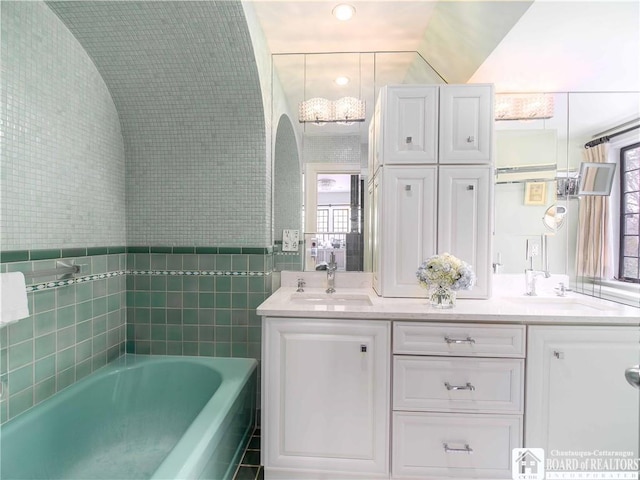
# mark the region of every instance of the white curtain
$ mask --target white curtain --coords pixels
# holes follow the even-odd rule
[[[612,222],[608,196],[582,196],[579,201],[579,216],[577,246],[577,257],[576,261],[578,277],[613,278],[614,273],[613,256],[613,241]],[[606,163],[608,156],[608,146],[605,142],[599,145],[584,150],[583,154],[586,162]]]

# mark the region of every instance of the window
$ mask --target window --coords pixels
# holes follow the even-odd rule
[[[620,250],[619,279],[628,282],[640,283],[640,208],[640,142],[620,149],[621,195]]]
[[[340,209],[333,209],[333,232],[348,232],[349,216],[349,209],[342,208]]]
[[[329,209],[317,208],[317,232],[329,232]]]

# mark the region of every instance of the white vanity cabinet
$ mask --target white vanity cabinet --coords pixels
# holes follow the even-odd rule
[[[392,479],[414,479],[471,478],[488,479],[511,478],[511,449],[522,446],[522,429],[524,409],[524,382],[525,326],[513,326],[404,322],[394,322],[393,342]]]
[[[640,430],[640,390],[629,385],[625,378],[625,369],[640,363],[640,329],[636,326],[629,327],[575,326],[530,326],[528,332],[527,378],[526,397],[527,406],[525,447],[544,448],[548,459],[551,451],[587,451],[635,452],[630,458],[638,458]]]
[[[311,319],[266,317],[263,324],[262,416],[263,462],[266,479],[303,479],[388,478],[389,464],[389,399],[390,325],[389,321]]]
[[[374,128],[369,132],[373,152],[369,162],[373,188],[369,209],[373,212],[367,217],[378,224],[367,232],[375,238],[368,242],[375,289],[382,297],[424,297],[426,293],[417,283],[416,272],[421,262],[435,254],[448,252],[472,265],[478,281],[472,290],[458,292],[459,298],[489,298],[491,291],[491,238],[493,185],[492,176],[493,89],[492,85],[393,85],[381,89],[374,117]]]
[[[379,294],[386,297],[425,297],[426,291],[417,283],[416,272],[421,262],[436,253],[448,252],[464,260],[473,266],[478,280],[471,291],[459,291],[458,296],[462,298],[487,298],[490,292],[491,228],[491,201],[492,195],[491,166],[422,166],[386,165],[379,168],[378,173],[372,182],[370,199],[375,202],[371,207],[372,213],[369,217],[374,226],[370,233],[373,237],[372,248],[374,287]]]

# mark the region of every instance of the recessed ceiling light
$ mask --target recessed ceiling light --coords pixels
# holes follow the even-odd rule
[[[344,21],[351,19],[355,13],[355,9],[353,6],[346,4],[339,4],[334,8],[332,12],[335,17],[339,20]]]
[[[350,79],[348,77],[344,76],[339,76],[334,80],[337,85],[342,86],[347,85],[350,81]]]

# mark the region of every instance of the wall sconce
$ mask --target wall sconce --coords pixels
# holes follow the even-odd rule
[[[366,107],[365,102],[354,97],[344,97],[335,101],[331,101],[323,98],[313,98],[299,103],[299,123],[313,123],[317,125],[321,125],[327,123],[335,123],[349,125],[355,122],[361,122],[365,120],[366,114]]]
[[[552,118],[554,114],[554,101],[553,96],[545,94],[495,94],[495,120],[514,120],[545,119]]]

